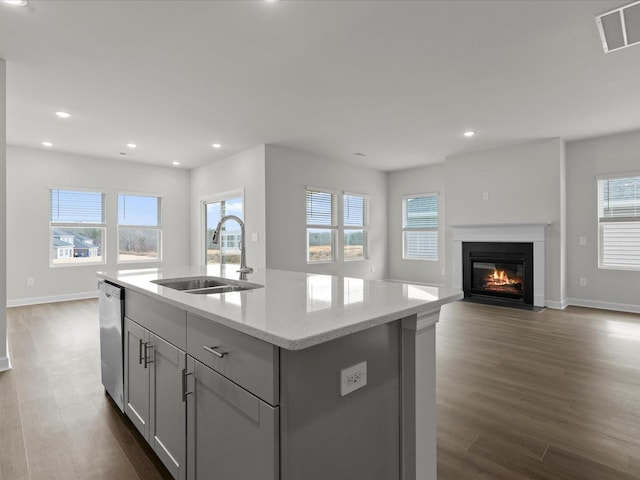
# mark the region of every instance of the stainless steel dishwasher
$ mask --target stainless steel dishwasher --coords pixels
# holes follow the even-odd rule
[[[107,391],[119,408],[123,411],[123,348],[124,288],[100,280],[98,284],[99,292],[99,312],[100,334],[101,364],[101,373],[102,383]]]

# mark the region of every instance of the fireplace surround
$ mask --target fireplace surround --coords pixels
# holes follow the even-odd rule
[[[462,246],[463,242],[500,242],[533,243],[533,305],[540,308],[545,306],[546,255],[545,250],[546,228],[549,222],[544,223],[520,223],[496,224],[449,225],[452,231],[453,243],[452,255],[453,267],[452,271],[454,286],[463,290],[463,263]]]

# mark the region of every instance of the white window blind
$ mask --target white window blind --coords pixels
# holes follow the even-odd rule
[[[118,238],[119,246],[118,263],[157,261],[161,260],[162,230],[161,225],[161,197],[148,195],[118,194]]]
[[[335,210],[334,206],[335,202],[334,198],[334,194],[330,192],[307,190],[306,195],[306,205],[307,225],[328,226],[335,225]]]
[[[403,200],[403,259],[434,260],[438,260],[438,194],[425,194],[406,196]]]
[[[51,223],[60,224],[80,223],[85,224],[105,224],[104,193],[92,191],[80,191],[57,189],[51,189]]]
[[[118,224],[132,226],[160,226],[160,197],[122,194],[121,194],[118,197]]]
[[[105,263],[104,248],[105,226],[105,208],[104,193],[94,191],[53,188],[50,191],[50,266],[75,266],[85,264]]]
[[[601,268],[640,269],[640,176],[626,176],[614,178],[598,179],[598,199],[599,241],[599,264]]]

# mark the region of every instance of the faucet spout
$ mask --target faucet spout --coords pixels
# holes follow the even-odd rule
[[[228,220],[235,220],[239,224],[241,228],[240,251],[241,255],[240,264],[240,269],[236,272],[240,272],[240,280],[246,280],[246,275],[254,272],[251,267],[247,267],[246,263],[245,242],[245,226],[243,220],[234,215],[226,215],[221,218],[213,234],[212,239],[212,244],[218,244],[220,239],[221,231],[223,224]]]

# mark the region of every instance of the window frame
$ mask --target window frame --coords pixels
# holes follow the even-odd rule
[[[341,242],[339,238],[340,234],[339,229],[340,220],[339,219],[339,211],[340,207],[338,204],[340,197],[340,191],[324,188],[306,186],[304,199],[305,217],[305,240],[306,244],[305,249],[307,265],[326,264],[335,263],[339,261],[339,250]],[[312,224],[308,223],[307,210],[307,197],[309,192],[325,193],[331,195],[331,225],[321,224]],[[325,260],[310,260],[309,253],[309,229],[331,230],[331,259]]]
[[[199,202],[200,206],[200,211],[199,215],[200,219],[200,233],[198,243],[199,258],[198,262],[205,267],[211,265],[226,265],[222,263],[216,264],[208,264],[207,240],[207,205],[211,203],[216,203],[231,200],[237,198],[241,198],[242,202],[242,211],[241,218],[246,224],[245,215],[245,200],[244,189],[240,189],[236,190],[209,195],[201,197]],[[247,240],[245,237],[245,243]]]
[[[116,239],[117,247],[116,260],[117,264],[157,263],[163,261],[163,234],[162,215],[163,199],[162,195],[153,193],[146,193],[123,191],[116,191]],[[123,260],[120,257],[120,234],[122,230],[154,230],[158,232],[158,258]],[[121,225],[119,220],[120,206],[120,196],[131,196],[156,198],[158,201],[158,225],[154,226],[144,225]]]
[[[354,262],[367,260],[369,257],[369,211],[370,195],[352,192],[342,192],[341,197],[339,228],[343,232],[338,234],[342,242],[342,249],[341,247],[342,259],[345,262]],[[358,197],[363,199],[363,222],[362,226],[345,225],[345,208],[344,197],[346,196]],[[344,253],[345,245],[344,238],[347,231],[363,231],[363,256],[351,258],[346,258]]]
[[[402,227],[401,231],[402,253],[402,259],[412,261],[422,261],[437,262],[440,258],[440,223],[441,219],[440,210],[441,206],[440,203],[439,192],[424,192],[426,193],[410,194],[406,194],[402,196]],[[422,198],[424,197],[435,197],[437,200],[437,225],[434,227],[406,227],[406,208],[407,200],[417,198]],[[436,258],[430,258],[407,256],[407,232],[433,232],[436,231]]]
[[[640,172],[633,172],[631,173],[609,174],[596,177],[596,189],[597,195],[596,199],[597,217],[598,247],[598,269],[609,270],[640,271],[640,265],[613,265],[604,263],[604,230],[606,225],[626,223],[638,224],[640,229],[640,200],[638,204],[638,214],[630,216],[613,216],[609,217],[605,216],[601,216],[601,206],[603,182],[608,180],[612,180],[628,178],[638,179],[640,182]]]
[[[86,266],[105,265],[107,262],[107,234],[106,193],[104,190],[81,187],[69,186],[48,186],[49,198],[49,268],[56,268],[79,267]],[[75,229],[84,229],[97,229],[101,230],[101,251],[100,260],[96,261],[60,263],[54,263],[53,252],[53,236],[54,230]],[[97,193],[101,194],[102,223],[76,222],[54,222],[51,215],[52,209],[52,199],[54,190],[63,191],[78,192]]]

